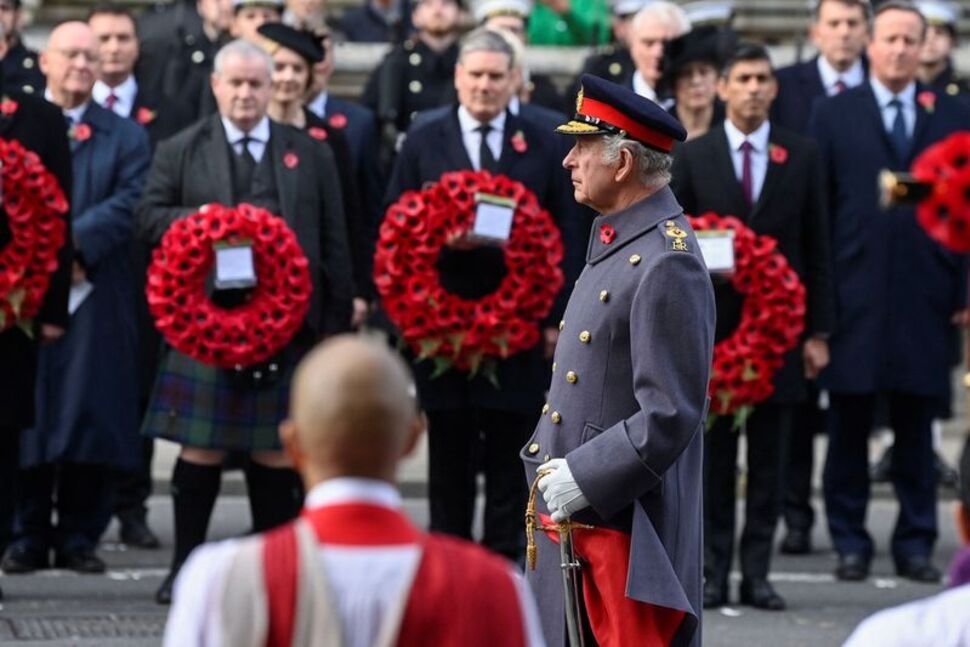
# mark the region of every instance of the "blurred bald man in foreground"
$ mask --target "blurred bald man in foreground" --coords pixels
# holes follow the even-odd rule
[[[192,555],[179,577],[165,635],[165,646],[222,645],[381,646],[454,645],[490,647],[494,645],[544,645],[530,592],[508,562],[466,541],[423,533],[401,512],[401,497],[393,485],[398,462],[416,446],[425,425],[414,399],[412,378],[402,360],[383,345],[344,334],[321,344],[299,364],[292,383],[290,417],[279,428],[285,449],[303,478],[308,494],[300,519],[262,535],[203,546]]]

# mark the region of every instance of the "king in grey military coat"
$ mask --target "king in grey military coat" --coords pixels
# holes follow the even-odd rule
[[[587,263],[573,291],[561,323],[548,398],[534,435],[521,453],[530,485],[540,464],[552,458],[565,458],[590,507],[572,516],[572,520],[631,533],[626,595],[631,599],[686,612],[674,644],[700,644],[702,572],[702,449],[716,310],[710,278],[694,236],[672,192],[666,187],[621,211],[595,219],[587,254]],[[564,614],[558,546],[548,538],[537,535],[538,569],[527,574],[537,598],[548,644],[564,645]],[[549,514],[539,496],[539,512]]]

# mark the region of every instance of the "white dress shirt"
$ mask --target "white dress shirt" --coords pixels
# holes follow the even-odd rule
[[[476,130],[483,124],[470,114],[464,106],[459,106],[458,111],[458,117],[464,146],[474,169],[481,170],[480,149],[482,134]],[[499,160],[501,156],[506,113],[504,111],[487,123],[492,127],[485,138],[495,160]]]
[[[632,82],[633,90],[635,93],[656,103],[658,102],[658,97],[655,89],[648,84],[638,71],[634,71]]]
[[[904,120],[908,136],[912,137],[915,127],[916,115],[915,92],[916,88],[915,83],[910,83],[901,93],[895,94],[873,77],[870,77],[870,84],[873,91],[882,116],[886,132],[891,133],[898,109],[889,105],[892,100],[897,98],[901,101]]]
[[[307,109],[321,118],[324,118],[326,111],[326,107],[328,96],[328,92],[326,90],[319,92],[319,94],[306,104]]]
[[[964,647],[970,644],[970,585],[963,585],[924,599],[880,611],[863,621],[849,637],[843,647],[906,647],[921,646],[948,647]]]
[[[229,120],[225,117],[220,117],[224,127],[227,139],[236,154],[242,154],[242,144],[240,140],[245,136],[249,136],[251,140],[248,144],[248,150],[258,164],[261,160],[270,137],[270,127],[268,117],[264,116],[262,120],[252,129],[248,133],[244,133]]]
[[[861,84],[865,79],[865,73],[860,59],[857,59],[855,63],[847,70],[843,72],[838,71],[826,60],[824,56],[818,56],[817,61],[817,65],[823,86],[828,96],[832,96],[838,93],[837,85],[838,81],[842,81],[846,89],[855,87]]]
[[[106,103],[109,95],[113,93],[116,98],[112,111],[119,116],[126,118],[130,117],[133,109],[138,90],[137,82],[132,74],[123,82],[112,89],[102,81],[96,81],[92,91],[92,97],[101,106],[107,108]]]
[[[356,546],[322,544],[319,548],[320,563],[316,566],[323,570],[337,605],[336,611],[342,626],[342,643],[347,647],[370,647],[374,644],[386,613],[400,598],[421,552],[418,545]],[[217,543],[203,545],[192,553],[176,580],[172,607],[167,621],[164,642],[165,647],[226,647],[221,630],[225,578],[239,545],[239,540],[227,540]],[[384,481],[350,478],[336,478],[317,484],[306,496],[306,507],[311,508],[350,503],[362,503],[400,509],[401,497],[394,487]],[[524,579],[510,567],[509,571],[515,582],[529,646],[543,646],[544,642],[534,600]],[[457,610],[441,610],[443,619]]]
[[[768,165],[768,152],[770,128],[770,123],[767,119],[755,131],[745,136],[728,118],[723,121],[736,178],[741,181],[743,169],[743,155],[740,149],[743,142],[747,141],[752,145],[751,158],[752,190],[752,204],[757,202],[763,187]]]

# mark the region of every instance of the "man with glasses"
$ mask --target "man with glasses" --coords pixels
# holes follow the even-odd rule
[[[68,131],[73,161],[73,190],[70,195],[74,250],[70,305],[71,320],[67,332],[55,342],[39,348],[35,424],[22,435],[21,462],[21,491],[17,506],[14,541],[1,564],[6,573],[22,573],[50,566],[50,551],[55,553],[54,566],[84,573],[103,573],[105,564],[94,551],[111,511],[110,470],[137,468],[140,455],[139,437],[130,431],[138,426],[133,291],[128,255],[135,203],[140,196],[150,159],[149,141],[142,128],[96,105],[91,95],[100,64],[95,36],[85,22],[66,22],[54,29],[39,62],[47,78],[47,98],[61,109]],[[57,525],[52,521],[55,498]]]

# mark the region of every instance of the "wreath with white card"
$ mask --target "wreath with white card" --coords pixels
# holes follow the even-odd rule
[[[506,176],[468,170],[444,173],[438,181],[420,191],[406,191],[387,211],[380,230],[375,257],[374,277],[384,310],[416,357],[434,362],[436,376],[451,368],[474,375],[480,371],[493,379],[491,360],[507,357],[535,346],[540,338],[539,323],[549,312],[565,278],[559,266],[564,254],[560,232],[548,212],[541,208],[533,191]],[[443,249],[470,239],[477,245],[494,245],[502,250],[507,271],[494,291],[476,299],[464,298],[444,288],[436,265]]]

